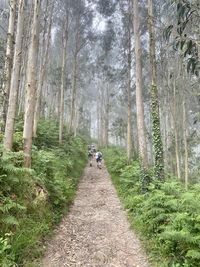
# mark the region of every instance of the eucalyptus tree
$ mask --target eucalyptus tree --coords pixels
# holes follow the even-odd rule
[[[132,70],[133,60],[133,54],[132,52],[133,48],[132,35],[133,31],[133,27],[132,4],[132,0],[128,0],[120,3],[120,8],[122,19],[122,29],[124,34],[122,35],[121,42],[122,47],[121,50],[122,57],[124,58],[124,69],[125,70],[121,72],[124,72],[126,76],[125,88],[124,92],[127,97],[126,101],[127,103],[127,153],[128,161],[129,163],[132,158],[134,153],[133,130],[133,117],[132,119],[133,111],[132,109],[133,107],[132,85],[133,79],[133,74]]]
[[[39,26],[41,7],[41,1],[39,0],[34,0],[33,11],[33,18],[31,32],[31,37],[28,57],[27,70],[26,92],[25,105],[24,121],[23,136],[24,166],[26,167],[30,167],[31,165],[31,157],[32,145],[33,131],[34,113],[34,109],[36,90],[36,75],[38,55],[39,43]]]
[[[133,0],[133,7],[134,17],[133,24],[134,28],[135,50],[135,65],[136,87],[136,98],[137,120],[138,139],[139,149],[139,155],[141,163],[142,168],[147,168],[148,164],[147,151],[146,136],[145,129],[144,108],[143,92],[142,83],[142,69],[141,52],[142,54],[141,47],[141,35],[140,20],[139,11],[138,0]]]
[[[10,83],[8,85],[10,86],[9,90],[7,87],[7,94],[9,91],[9,100],[5,129],[4,142],[4,146],[5,150],[11,150],[12,148],[13,142],[14,126],[16,114],[17,104],[17,98],[19,86],[21,62],[22,44],[23,33],[24,25],[24,16],[25,4],[25,0],[20,0],[19,3],[18,7],[18,11],[17,28],[15,45],[13,62],[13,66]],[[14,15],[16,14],[11,14]]]
[[[69,132],[74,133],[75,131],[75,126],[74,124],[76,112],[77,90],[77,78],[79,75],[79,70],[78,66],[79,56],[82,49],[86,46],[87,46],[90,41],[92,37],[91,26],[92,28],[93,16],[91,8],[91,7],[86,5],[85,1],[81,0],[77,0],[73,2],[73,7],[72,5],[73,11],[73,17],[74,21],[73,25],[72,30],[74,34],[73,39],[73,52],[72,50],[73,56],[72,78],[71,99],[70,115],[69,126]]]
[[[69,35],[69,29],[70,13],[69,11],[70,7],[68,2],[65,2],[64,9],[64,11],[62,19],[62,24],[61,22],[63,30],[62,39],[62,59],[61,74],[61,78],[60,97],[60,103],[59,107],[60,107],[59,126],[59,142],[61,145],[63,137],[64,117],[64,93],[66,77],[66,73],[67,57],[67,47]]]
[[[4,73],[3,80],[2,89],[2,93],[0,96],[0,102],[1,108],[0,106],[1,112],[0,110],[1,129],[4,130],[6,119],[6,117],[8,102],[10,90],[11,76],[12,67],[13,59],[14,37],[15,22],[16,8],[16,0],[10,0],[9,3],[9,18],[7,36],[7,41],[5,59]]]
[[[155,159],[155,174],[157,178],[158,179],[163,180],[164,178],[164,168],[163,147],[160,126],[160,121],[159,104],[158,97],[157,78],[156,59],[156,55],[155,32],[154,25],[153,8],[153,4],[152,0],[148,0],[148,16],[149,20],[148,24],[149,28],[149,42],[150,56],[151,78],[151,110],[153,134],[153,140]]]
[[[44,13],[44,17],[42,18],[41,16],[42,32],[42,39],[40,47],[40,64],[38,64],[39,70],[39,75],[38,79],[36,95],[36,99],[34,115],[34,121],[33,134],[35,138],[37,134],[37,127],[40,114],[40,109],[41,95],[44,83],[45,77],[45,75],[47,71],[47,66],[49,55],[49,50],[50,50],[52,34],[51,35],[54,15],[54,12],[55,2],[47,0],[45,2]]]

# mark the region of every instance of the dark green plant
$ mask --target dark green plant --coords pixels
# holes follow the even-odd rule
[[[64,135],[64,142],[62,146],[58,144],[58,138],[57,123],[52,121],[47,121],[41,120],[38,129],[38,135],[35,139],[32,151],[32,169],[23,168],[23,152],[18,150],[22,149],[22,137],[21,118],[17,118],[16,131],[14,138],[14,152],[6,153],[3,157],[3,150],[0,146],[0,236],[3,236],[0,240],[0,266],[30,266],[42,254],[42,242],[46,235],[52,231],[54,224],[59,222],[62,216],[67,212],[75,194],[78,182],[86,162],[87,157],[85,141],[81,138],[68,135]],[[12,233],[9,237],[4,235],[11,232]]]
[[[140,234],[141,238],[145,240],[145,244],[152,260],[157,266],[168,267],[175,267],[179,266],[190,267],[200,267],[200,217],[199,213],[200,207],[200,186],[197,184],[191,187],[186,192],[183,184],[173,178],[169,178],[164,182],[158,182],[153,179],[153,172],[149,172],[149,177],[152,182],[148,184],[148,189],[146,193],[141,192],[140,187],[141,173],[138,162],[132,162],[129,166],[125,163],[120,165],[119,169],[114,168],[115,161],[119,160],[121,152],[114,150],[108,150],[104,152],[107,166],[109,171],[112,176],[113,182],[122,201],[125,207],[129,212],[129,218],[132,225]]]

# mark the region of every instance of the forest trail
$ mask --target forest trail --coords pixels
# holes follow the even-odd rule
[[[148,267],[150,266],[137,238],[135,234],[129,229],[129,225],[126,213],[123,209],[109,175],[105,167],[101,170],[97,169],[95,162],[93,162],[93,167],[87,167],[80,183],[76,198],[70,212],[62,221],[59,227],[56,229],[54,238],[49,242],[46,254],[43,260],[43,267]]]

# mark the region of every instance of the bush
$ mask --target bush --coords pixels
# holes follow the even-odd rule
[[[174,178],[170,178],[165,182],[160,184],[152,182],[148,185],[148,189],[146,194],[142,194],[140,189],[141,185],[141,175],[138,162],[132,162],[128,167],[123,153],[109,150],[104,152],[106,159],[106,163],[110,172],[119,195],[125,207],[129,212],[129,216],[132,226],[139,232],[142,239],[145,239],[146,246],[150,253],[152,260],[160,266],[169,266],[200,267],[200,217],[199,213],[200,207],[200,185],[195,185],[185,192],[183,185]],[[148,176],[152,176],[150,171]]]
[[[20,120],[17,124],[17,132],[15,133],[14,142],[14,148],[16,152],[12,152],[0,157],[0,236],[0,266],[30,266],[41,255],[43,239],[51,232],[53,227],[69,209],[69,205],[73,200],[79,179],[81,175],[87,159],[85,142],[79,137],[74,137],[66,135],[63,145],[58,145],[57,126],[55,122],[42,120],[39,124],[38,135],[34,142],[32,157],[32,169],[26,169],[22,167],[23,159],[23,153],[19,151],[22,147],[22,134]],[[0,154],[3,155],[2,148],[0,148]]]

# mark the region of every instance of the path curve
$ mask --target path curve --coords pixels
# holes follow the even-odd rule
[[[49,242],[46,254],[43,260],[43,267],[149,267],[147,259],[141,247],[138,239],[134,233],[129,229],[126,213],[123,209],[109,175],[105,167],[100,170],[95,166],[91,167],[88,166],[86,169],[79,186],[76,198],[70,212],[62,221],[59,227],[56,229],[54,238]]]

